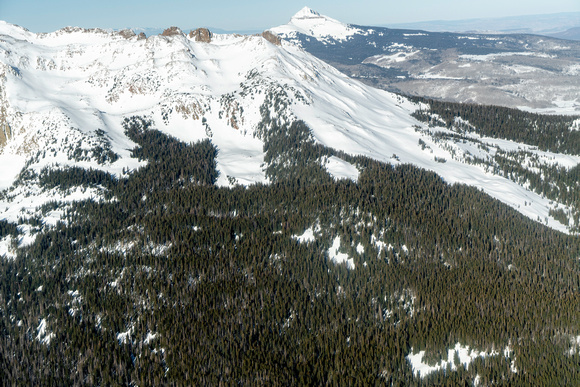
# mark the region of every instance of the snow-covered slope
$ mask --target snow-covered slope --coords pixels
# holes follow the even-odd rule
[[[288,24],[271,29],[282,38],[296,44],[350,76],[384,89],[401,93],[451,101],[497,105],[549,113],[568,114],[580,114],[580,102],[577,91],[580,85],[577,74],[580,63],[580,43],[535,35],[432,32],[418,30],[348,25],[305,8],[293,17]]]
[[[437,134],[446,129],[429,127],[410,116],[418,106],[395,94],[372,88],[350,78],[291,43],[273,44],[262,36],[213,35],[210,42],[196,41],[195,34],[187,35],[176,29],[168,30],[166,34],[145,39],[131,33],[69,28],[48,34],[33,34],[19,27],[1,22],[0,27],[0,192],[0,218],[15,222],[20,218],[40,216],[49,224],[54,224],[62,212],[39,213],[39,206],[51,200],[76,200],[89,197],[101,198],[100,189],[47,190],[38,184],[38,174],[45,168],[73,166],[103,170],[121,176],[140,166],[138,161],[130,157],[130,150],[136,145],[124,135],[122,120],[134,115],[148,116],[157,128],[184,141],[193,141],[209,138],[218,148],[219,185],[266,183],[263,144],[257,130],[263,118],[260,109],[266,106],[272,117],[282,123],[303,120],[309,127],[315,140],[327,146],[355,155],[363,155],[392,164],[409,163],[434,171],[451,183],[466,183],[479,188],[532,218],[564,231],[566,227],[549,216],[549,209],[557,205],[519,185],[469,162],[471,155],[490,159],[495,151],[524,145],[473,137],[473,141],[457,143],[440,139]],[[318,31],[323,36],[328,31],[320,26],[333,22],[304,9],[292,23]],[[568,168],[580,162],[580,157],[542,153],[528,146],[529,151]],[[268,105],[271,96],[283,92],[287,97],[288,105]],[[334,166],[348,167],[334,159],[328,166],[335,175]],[[343,27],[344,37],[351,27]],[[357,176],[351,170],[347,176]]]
[[[331,18],[327,16],[322,15],[306,6],[292,17],[288,24],[281,26],[272,29],[272,32],[288,37],[296,37],[296,34],[299,33],[310,36],[322,41],[344,40],[353,35],[359,33],[363,33],[363,30],[350,26]]]

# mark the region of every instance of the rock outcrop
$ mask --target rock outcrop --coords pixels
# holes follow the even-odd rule
[[[136,36],[135,32],[129,29],[125,29],[118,32],[118,35],[126,39],[130,39]]]
[[[166,29],[165,29],[161,35],[161,36],[165,36],[167,37],[171,36],[175,36],[182,35],[183,34],[181,30],[177,27],[173,26]]]
[[[281,46],[281,41],[280,37],[269,31],[264,31],[261,35],[262,37],[271,43],[277,45],[277,46]]]
[[[212,39],[212,35],[214,35],[206,28],[199,28],[195,30],[193,30],[189,33],[189,37],[193,39],[198,42],[201,42],[210,43]]]
[[[6,119],[5,114],[2,110],[1,108],[0,110],[0,149],[5,145],[12,136],[12,132],[11,128]]]

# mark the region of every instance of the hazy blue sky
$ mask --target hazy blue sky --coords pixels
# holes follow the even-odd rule
[[[306,5],[323,14],[347,23],[366,25],[375,25],[432,20],[449,20],[539,14],[580,11],[580,0],[487,0],[477,1],[455,0],[313,0],[296,2],[292,1],[260,0],[206,0],[202,1],[180,0],[0,0],[0,19],[23,26],[35,32],[48,32],[67,26],[114,28],[137,27],[166,27],[175,25],[184,28],[204,26],[232,30],[260,30],[286,23],[294,13]]]

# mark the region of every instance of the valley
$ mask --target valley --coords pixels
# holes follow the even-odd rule
[[[496,105],[551,114],[580,114],[580,107],[577,91],[580,86],[578,75],[580,67],[580,42],[536,35],[516,34],[489,34],[434,32],[348,25],[306,8],[295,15],[288,24],[274,28],[274,32],[334,66],[345,74],[373,86],[399,93],[456,102]]]

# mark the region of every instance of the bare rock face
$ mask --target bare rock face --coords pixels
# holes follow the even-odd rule
[[[120,31],[117,34],[126,39],[130,39],[136,36],[135,32],[129,29],[125,29]]]
[[[165,37],[173,36],[177,36],[182,34],[182,32],[178,27],[172,26],[174,27],[170,27],[163,31],[164,32],[160,35],[163,36],[167,36]]]
[[[59,35],[67,34],[80,33],[90,33],[97,34],[110,35],[111,33],[110,31],[99,28],[89,28],[89,29],[78,27],[74,27],[69,26],[62,28],[57,31],[54,32],[54,34]],[[48,35],[45,33],[43,34],[39,34],[42,35]]]
[[[201,42],[210,43],[212,39],[212,35],[214,35],[206,28],[199,28],[195,30],[193,30],[189,33],[189,37],[193,39],[198,42]]]
[[[5,75],[0,72],[0,151],[8,141],[13,135],[12,130],[8,121],[6,105],[7,105],[6,99],[5,88]]]
[[[261,35],[262,37],[271,43],[278,46],[281,46],[281,41],[280,37],[269,31],[264,31]]]
[[[138,34],[137,39],[138,40],[143,40],[147,39],[147,38],[144,32],[142,32]]]
[[[10,126],[8,123],[4,113],[0,109],[0,148],[1,150],[4,146],[12,136],[12,131]]]

